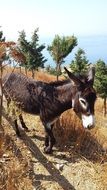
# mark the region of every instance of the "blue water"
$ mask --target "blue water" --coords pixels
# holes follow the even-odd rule
[[[93,36],[77,37],[76,35],[78,42],[78,46],[76,46],[70,54],[66,57],[64,65],[69,65],[74,58],[75,56],[76,51],[77,53],[78,48],[82,48],[85,51],[87,59],[92,63],[96,63],[97,60],[101,59],[107,63],[107,36]],[[43,52],[44,56],[49,60],[45,63],[45,66],[50,64],[51,66],[55,67],[55,63],[49,53],[46,49],[45,47],[45,50]],[[46,46],[46,47],[52,43],[54,37],[52,38],[48,38],[40,39],[40,43],[44,43]]]

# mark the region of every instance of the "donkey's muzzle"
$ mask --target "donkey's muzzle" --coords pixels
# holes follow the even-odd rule
[[[89,129],[90,129],[94,128],[95,124],[94,126],[95,122],[94,115],[82,115],[82,119],[83,127]]]

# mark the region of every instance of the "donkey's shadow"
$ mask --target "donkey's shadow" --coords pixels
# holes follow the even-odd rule
[[[107,162],[107,152],[103,150],[103,147],[98,143],[96,139],[92,138],[91,137],[89,142],[87,142],[87,139],[84,139],[84,140],[80,146],[79,148],[76,144],[76,141],[74,146],[72,146],[72,142],[70,146],[70,142],[68,146],[69,150],[69,154],[70,153],[72,152],[78,159],[80,157],[82,159],[88,160],[94,163],[99,163],[104,164],[102,163]],[[59,154],[58,157],[60,158]],[[74,160],[73,157],[72,159]]]
[[[89,160],[93,162],[96,162],[103,163],[107,161],[107,150],[104,150],[103,146],[99,143],[95,136],[91,134],[91,132],[85,129],[81,135],[76,137],[76,134],[73,135],[77,138],[71,139],[65,141],[63,140],[63,136],[59,138],[57,136],[56,138],[57,144],[56,142],[55,148],[53,152],[53,156],[57,158],[62,159],[71,163],[72,162],[76,162],[79,157],[85,159]],[[31,136],[31,139],[42,141],[44,142],[44,137],[40,136],[36,135]],[[60,154],[57,154],[57,152],[60,152]]]

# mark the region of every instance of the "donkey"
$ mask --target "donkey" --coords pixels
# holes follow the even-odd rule
[[[29,78],[22,74],[16,73],[7,74],[3,79],[3,92],[7,100],[8,106],[12,100],[18,108],[27,113],[38,115],[39,115],[43,125],[45,129],[45,147],[44,149],[45,153],[51,153],[52,151],[53,146],[55,143],[55,138],[52,131],[53,126],[55,122],[62,113],[67,110],[71,108],[73,108],[76,114],[80,117],[81,117],[84,129],[85,128],[90,128],[94,127],[94,105],[96,98],[96,93],[93,87],[94,77],[95,73],[95,69],[91,68],[88,73],[87,76],[81,76],[81,78],[76,76],[65,68],[65,70],[68,75],[69,79],[68,79],[61,81],[57,81],[48,83],[40,81],[37,81],[33,79]],[[23,119],[22,114],[19,114],[19,119],[23,128],[27,130],[28,129],[25,124]],[[17,119],[14,119],[16,133],[20,137],[20,133],[17,122]]]

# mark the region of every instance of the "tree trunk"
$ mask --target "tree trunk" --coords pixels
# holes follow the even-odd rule
[[[59,76],[61,71],[61,69],[60,65],[61,67],[60,63],[57,63],[56,69],[57,77],[57,82],[59,80]]]
[[[20,74],[21,72],[21,65],[19,68]]]
[[[106,116],[106,96],[104,99],[104,111],[103,114],[105,118]]]
[[[27,77],[27,68],[25,66],[25,73]]]
[[[33,80],[35,76],[35,72],[33,68],[32,70],[32,76]]]

